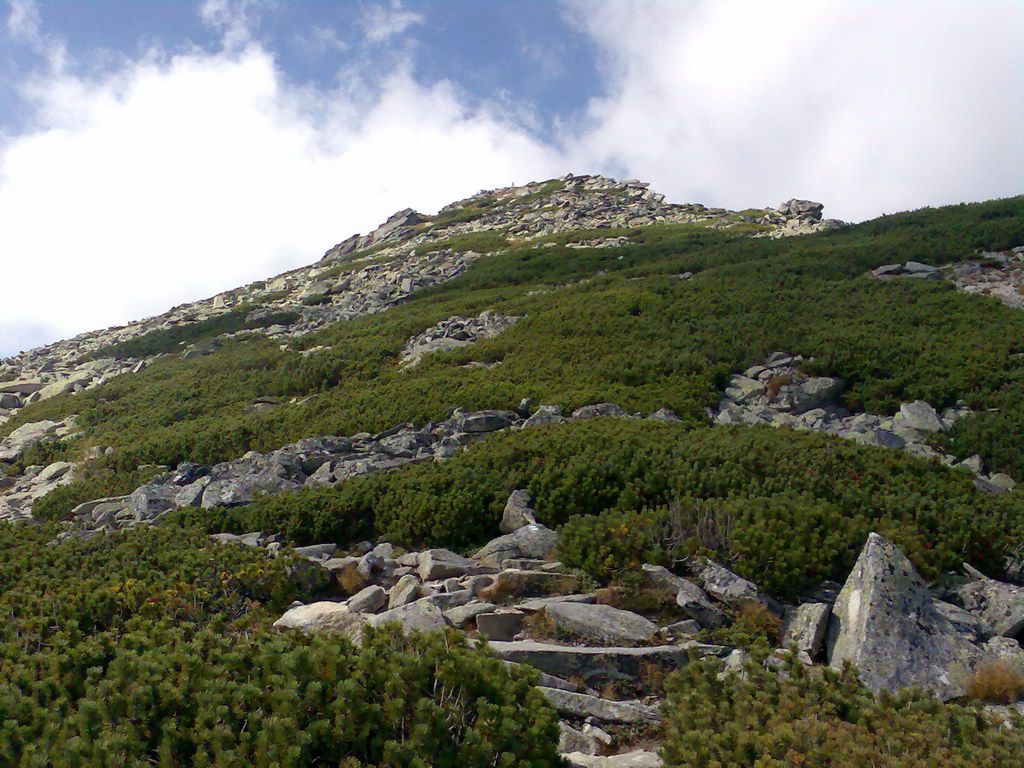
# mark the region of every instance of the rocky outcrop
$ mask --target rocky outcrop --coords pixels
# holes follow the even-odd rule
[[[844,382],[837,378],[808,376],[800,368],[811,360],[781,352],[769,356],[765,361],[731,377],[720,399],[718,410],[709,412],[712,422],[719,425],[745,424],[750,426],[765,425],[820,432],[863,444],[902,450],[920,458],[935,459],[949,466],[960,467],[974,474],[978,490],[1001,495],[1012,489],[1015,481],[1000,473],[988,475],[979,456],[974,456],[962,461],[953,456],[940,453],[928,442],[935,433],[948,430],[960,419],[970,414],[972,410],[962,401],[939,413],[929,404],[920,400],[902,404],[898,412],[891,417],[865,413],[852,413],[840,403]]]
[[[474,317],[453,316],[427,329],[407,342],[400,356],[403,365],[410,368],[418,365],[425,355],[461,348],[482,340],[496,337],[520,320],[520,316],[507,316],[488,310]]]
[[[964,609],[979,620],[985,631],[989,634],[1019,639],[1024,632],[1024,587],[1007,584],[987,578],[972,569],[976,579],[954,590],[955,596]]]
[[[856,665],[864,684],[873,691],[885,690],[894,691],[912,687],[925,688],[944,700],[962,695],[967,676],[983,657],[982,652],[966,638],[935,608],[927,586],[904,555],[892,543],[872,532],[833,608],[828,641],[829,662],[836,668],[848,661]]]

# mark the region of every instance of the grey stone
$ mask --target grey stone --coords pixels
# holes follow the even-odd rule
[[[560,732],[558,746],[559,753],[566,753],[575,752],[587,755],[594,755],[599,754],[601,746],[595,739],[572,727],[563,722],[559,722]]]
[[[331,558],[338,546],[333,543],[325,543],[298,547],[293,550],[296,556],[319,560]]]
[[[569,768],[661,768],[664,764],[661,759],[656,753],[643,750],[635,750],[628,753],[609,756],[591,756],[579,751],[562,754],[563,758],[567,760]]]
[[[914,686],[930,690],[942,700],[961,695],[965,677],[979,660],[981,652],[936,610],[926,585],[905,556],[892,543],[875,533],[871,533],[833,608],[828,640],[829,662],[836,668],[848,660],[856,665],[866,686],[873,691],[886,690],[895,691]]]
[[[530,505],[531,497],[527,490],[514,490],[508,497],[498,529],[505,534],[510,534],[525,526],[536,524],[535,514]]]
[[[690,655],[720,657],[728,651],[725,647],[691,642],[675,645],[635,647],[587,646],[573,646],[527,640],[507,642],[490,642],[491,651],[500,659],[530,665],[545,673],[565,679],[582,678],[588,685],[599,687],[610,681],[640,677],[643,666],[656,664],[667,669],[673,669],[688,663]]]
[[[992,634],[992,629],[979,618],[970,612],[953,604],[937,599],[933,599],[933,607],[959,632],[972,642],[977,643]]]
[[[662,566],[643,564],[642,569],[652,584],[673,594],[678,605],[685,610],[688,615],[703,627],[714,628],[722,626],[725,622],[725,615],[712,604],[703,590],[695,584],[672,573]]]
[[[888,264],[875,268],[871,273],[876,276],[896,275],[903,272],[903,268],[902,264]]]
[[[978,618],[988,630],[990,634],[1016,638],[1024,632],[1024,587],[1016,586],[985,578],[981,578],[954,589],[956,597],[967,611]]]
[[[387,599],[387,594],[383,587],[376,585],[371,585],[366,587],[348,600],[346,604],[349,610],[354,613],[375,613],[385,606]]]
[[[681,421],[675,413],[670,410],[662,408],[655,411],[648,416],[648,419],[664,423],[676,423]]]
[[[805,651],[812,659],[821,652],[827,631],[829,618],[831,612],[830,607],[827,603],[803,603],[794,609],[787,611],[781,645],[785,648],[795,647],[797,651]]]
[[[337,632],[352,638],[359,634],[366,623],[366,619],[358,614],[350,612],[344,604],[324,601],[291,608],[274,623],[274,627],[296,629],[306,633]]]
[[[564,423],[567,420],[563,417],[561,407],[556,405],[542,405],[524,422],[523,427],[532,427],[545,426]]]
[[[476,616],[477,629],[481,635],[491,640],[504,641],[510,641],[523,630],[525,614],[519,611],[511,610],[501,610],[488,613],[481,613]]]
[[[912,428],[927,432],[939,432],[943,430],[944,426],[939,416],[929,404],[922,400],[918,400],[913,402],[901,404],[900,413],[905,423]]]
[[[645,705],[638,701],[612,701],[589,695],[552,688],[539,687],[539,689],[559,714],[584,718],[592,717],[603,722],[634,724],[639,723],[654,723],[660,720],[658,709]]]
[[[628,418],[629,414],[617,405],[609,403],[596,404],[581,407],[572,412],[571,420],[581,420],[593,418]]]
[[[704,591],[718,600],[735,607],[753,604],[761,605],[778,616],[782,616],[782,607],[774,599],[760,591],[755,584],[738,576],[723,566],[707,558],[699,558],[692,563],[693,570],[704,581]]]
[[[473,555],[473,559],[486,566],[501,568],[510,560],[523,558],[542,559],[548,556],[557,546],[557,534],[552,530],[538,524],[530,524],[519,528],[514,532],[494,539]]]
[[[423,582],[475,574],[482,572],[479,565],[466,558],[444,549],[432,549],[420,553],[418,560],[418,573]]]
[[[463,413],[456,418],[456,423],[459,431],[469,433],[480,433],[500,430],[509,427],[518,416],[512,411],[500,411],[492,410],[467,413]]]
[[[470,621],[476,619],[479,615],[495,611],[496,606],[493,603],[474,601],[461,606],[458,606],[442,611],[446,619],[452,626],[460,627]]]
[[[370,617],[368,621],[372,626],[379,627],[389,623],[397,623],[405,634],[412,631],[427,632],[436,631],[447,627],[448,623],[439,607],[422,599],[400,607],[393,608]]]
[[[765,393],[765,385],[759,381],[739,375],[734,375],[730,380],[729,386],[725,389],[725,395],[731,400],[738,403],[743,403]]]
[[[408,574],[401,577],[389,591],[388,608],[391,609],[400,607],[416,601],[420,596],[421,583],[419,577],[413,574]]]
[[[593,592],[584,594],[577,594],[559,595],[547,597],[537,597],[524,600],[516,604],[516,608],[530,612],[544,610],[550,605],[565,602],[592,604],[596,602],[596,596]]]
[[[563,602],[550,605],[546,608],[546,615],[557,628],[591,641],[613,645],[636,645],[650,641],[658,631],[657,625],[636,613],[622,610],[606,605]]]
[[[903,270],[908,273],[917,274],[938,273],[940,270],[936,267],[915,261],[908,261],[903,266]]]
[[[686,637],[695,635],[703,629],[698,622],[692,619],[686,619],[668,625],[662,628],[662,632],[671,637]]]

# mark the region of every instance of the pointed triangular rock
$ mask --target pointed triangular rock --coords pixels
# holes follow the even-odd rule
[[[892,543],[872,532],[834,606],[829,631],[829,662],[837,668],[847,659],[856,665],[866,686],[876,692],[882,689],[893,691],[910,687],[925,688],[944,700],[961,695],[965,678],[981,658],[981,652],[935,609],[928,588],[907,558]]]

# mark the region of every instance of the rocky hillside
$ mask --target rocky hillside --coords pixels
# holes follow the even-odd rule
[[[372,232],[343,240],[312,265],[135,323],[33,349],[0,363],[0,602],[0,765],[685,766],[1023,766],[1024,729],[1024,501],[1014,486],[1024,473],[1024,197],[901,214],[855,225],[822,219],[822,204],[799,200],[740,212],[669,203],[641,182],[573,176],[479,193],[428,216],[406,208]]]

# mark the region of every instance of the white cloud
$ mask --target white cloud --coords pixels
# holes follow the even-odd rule
[[[743,0],[581,0],[565,4],[565,14],[590,35],[600,53],[607,93],[590,103],[584,124],[560,123],[559,146],[544,144],[523,127],[540,123],[532,109],[496,89],[486,106],[470,109],[456,82],[427,86],[414,79],[415,48],[379,45],[426,19],[398,3],[371,6],[361,25],[371,45],[347,51],[333,91],[290,85],[253,31],[269,0],[205,0],[200,9],[206,23],[223,34],[221,51],[193,50],[173,58],[157,49],[100,74],[74,74],[61,41],[48,34],[30,0],[14,0],[6,33],[45,55],[45,66],[21,86],[35,119],[28,129],[0,141],[0,356],[48,340],[139,318],[313,261],[334,243],[355,232],[367,232],[393,211],[408,205],[428,212],[480,189],[561,175],[568,170],[643,178],[672,199],[741,208],[772,204],[793,196],[822,200],[828,215],[858,219],[898,209],[1019,193],[1024,170],[1024,50],[1014,38],[1024,19],[1024,5],[994,0],[907,2],[792,2],[783,5]]]
[[[9,5],[9,11],[6,26],[7,32],[15,39],[24,41],[33,42],[39,39],[40,17],[38,7],[34,0],[10,0]]]
[[[254,31],[258,25],[260,11],[276,6],[276,0],[202,0],[199,9],[200,18],[209,27],[221,33],[225,47],[235,48],[250,42]]]
[[[555,175],[560,169],[553,154],[491,112],[465,110],[451,85],[424,86],[399,69],[380,82],[329,92],[290,88],[280,77],[271,54],[256,44],[213,54],[198,52],[166,59],[155,53],[95,80],[60,72],[39,79],[32,89],[40,125],[0,146],[0,241],[3,287],[0,309],[0,354],[9,354],[40,338],[25,332],[26,323],[45,321],[62,336],[124,322],[316,260],[328,247],[355,232],[367,232],[392,212],[409,204],[426,212],[485,187]]]
[[[590,104],[588,127],[578,130],[574,154],[581,166],[612,168],[649,181],[672,198],[737,207],[772,204],[796,195],[825,201],[827,215],[858,219],[907,208],[1020,193],[1024,168],[1024,52],[1018,37],[1024,25],[1024,5],[1008,0],[907,0],[901,3],[803,0],[775,4],[756,0],[581,0],[566,5],[567,16],[591,35],[603,53],[608,93]]]
[[[380,43],[402,34],[412,27],[424,23],[425,17],[420,13],[406,9],[399,0],[393,0],[388,4],[376,4],[368,6],[364,12],[361,19],[367,40]]]

